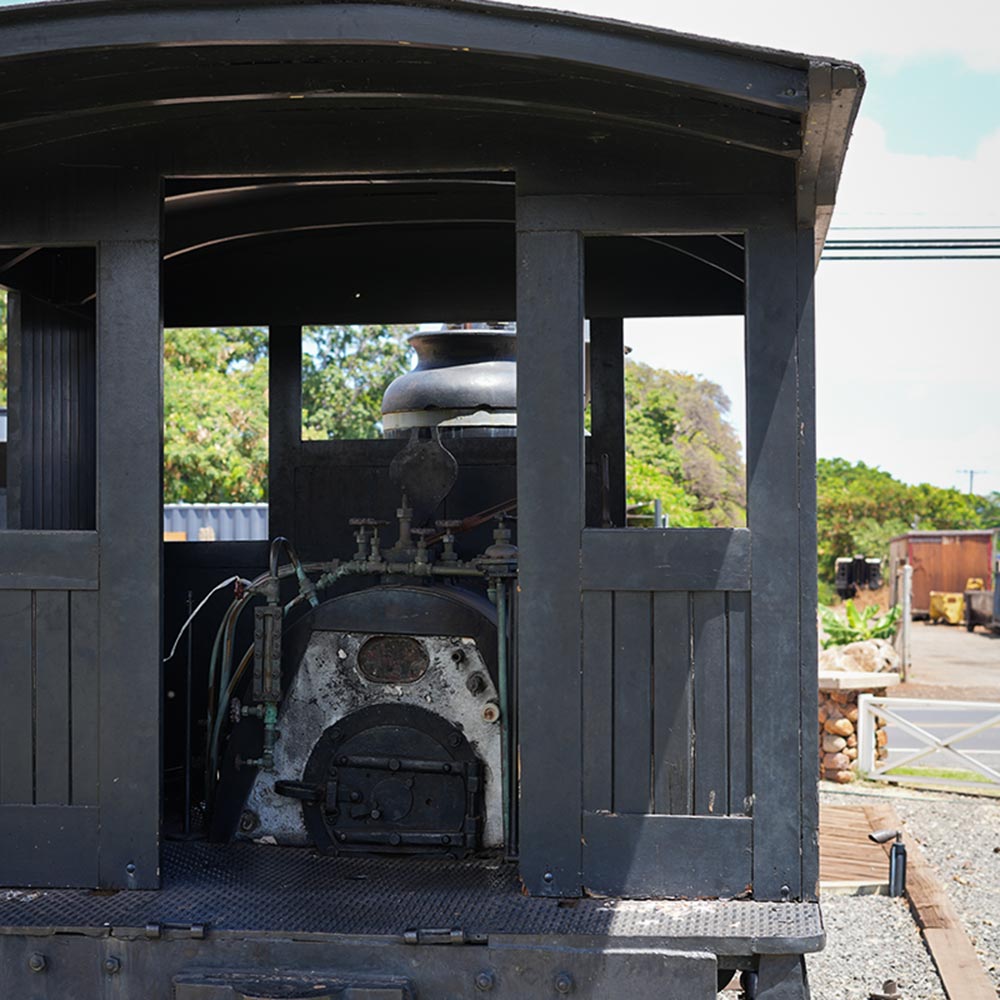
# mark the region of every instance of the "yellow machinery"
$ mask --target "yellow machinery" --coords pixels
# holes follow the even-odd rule
[[[943,620],[949,624],[958,625],[962,623],[964,608],[964,595],[960,592],[948,592],[931,590],[930,597],[929,617],[932,623],[938,623]]]

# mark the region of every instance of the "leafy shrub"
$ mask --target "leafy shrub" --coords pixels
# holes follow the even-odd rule
[[[885,614],[879,617],[879,608],[873,604],[859,613],[852,600],[845,602],[846,620],[828,608],[820,609],[821,624],[828,637],[821,642],[824,649],[870,639],[892,639],[895,635],[902,612],[901,606],[897,604]]]

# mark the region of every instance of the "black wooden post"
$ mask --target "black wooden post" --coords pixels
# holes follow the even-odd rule
[[[577,896],[581,888],[581,637],[580,550],[584,503],[582,238],[578,232],[519,232],[517,253],[518,391],[518,538],[521,553],[518,637],[520,786],[520,869],[525,885],[532,894]]]
[[[98,243],[98,528],[100,535],[100,627],[99,632],[100,694],[100,884],[104,887],[157,888],[159,879],[161,657],[162,449],[162,366],[163,344],[160,304],[159,180],[133,196],[149,200],[149,231],[140,238]]]
[[[815,264],[815,240],[813,228],[798,231],[796,267],[798,322],[797,333],[798,355],[798,383],[800,551],[799,574],[800,613],[800,779],[802,790],[801,834],[802,866],[802,897],[811,901],[818,897],[819,869],[819,809],[815,767],[818,742],[817,704],[818,700],[818,637],[814,624],[818,600],[817,586],[816,465],[816,398],[814,296]]]
[[[600,523],[600,527],[626,527],[625,424],[624,357],[623,322],[621,318],[593,318],[590,324],[591,441],[593,459],[597,465],[601,494],[601,522],[607,513],[608,524]],[[607,455],[607,482],[605,487],[605,460]]]
[[[302,410],[302,335],[300,326],[270,326],[269,331],[269,452],[268,475],[269,531],[272,538],[281,535],[294,537],[295,486],[294,478],[301,439]]]
[[[746,339],[748,520],[753,540],[753,581],[751,607],[751,662],[754,847],[753,885],[755,899],[802,898],[802,798],[806,794],[801,778],[802,736],[802,676],[817,669],[815,661],[803,663],[800,635],[804,625],[815,631],[812,621],[801,622],[803,598],[800,579],[804,526],[815,513],[801,508],[799,464],[803,439],[812,432],[801,428],[800,391],[811,392],[799,382],[798,332],[801,313],[796,277],[799,243],[791,206],[768,226],[751,229],[747,235]]]

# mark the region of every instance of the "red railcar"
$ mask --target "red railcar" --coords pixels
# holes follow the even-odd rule
[[[913,567],[912,609],[914,616],[927,616],[930,610],[930,591],[963,592],[969,579],[982,579],[984,589],[992,589],[992,559],[994,530],[972,530],[915,531],[893,538],[890,543],[890,563],[891,601],[896,602],[899,598],[899,568],[907,562]]]

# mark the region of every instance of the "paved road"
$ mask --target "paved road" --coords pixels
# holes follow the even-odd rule
[[[939,740],[944,741],[966,729],[997,717],[997,721],[991,728],[959,741],[954,746],[1000,773],[1000,702],[990,707],[963,709],[946,709],[905,703],[895,710],[903,718],[924,730]],[[890,722],[888,729],[889,764],[893,763],[924,747],[926,743],[898,724]],[[918,761],[918,766],[968,769],[966,765],[947,752],[938,751]]]
[[[933,625],[922,622],[913,622],[911,632],[912,669],[909,680],[913,684],[992,690],[993,700],[1000,701],[1000,635],[978,628],[970,634],[963,626]]]
[[[1000,714],[1000,636],[978,630],[970,634],[962,627],[929,624],[915,622],[911,634],[912,667],[908,681],[898,692],[901,696],[994,703],[969,709],[922,706],[916,703],[898,709],[901,716],[942,741],[974,725]],[[961,741],[955,746],[1000,773],[1000,723],[990,729]],[[888,726],[889,762],[897,761],[926,745],[915,736],[896,724]],[[938,751],[918,761],[917,766],[952,768],[963,768],[963,764],[950,754]],[[898,691],[892,688],[889,693],[895,697]]]

